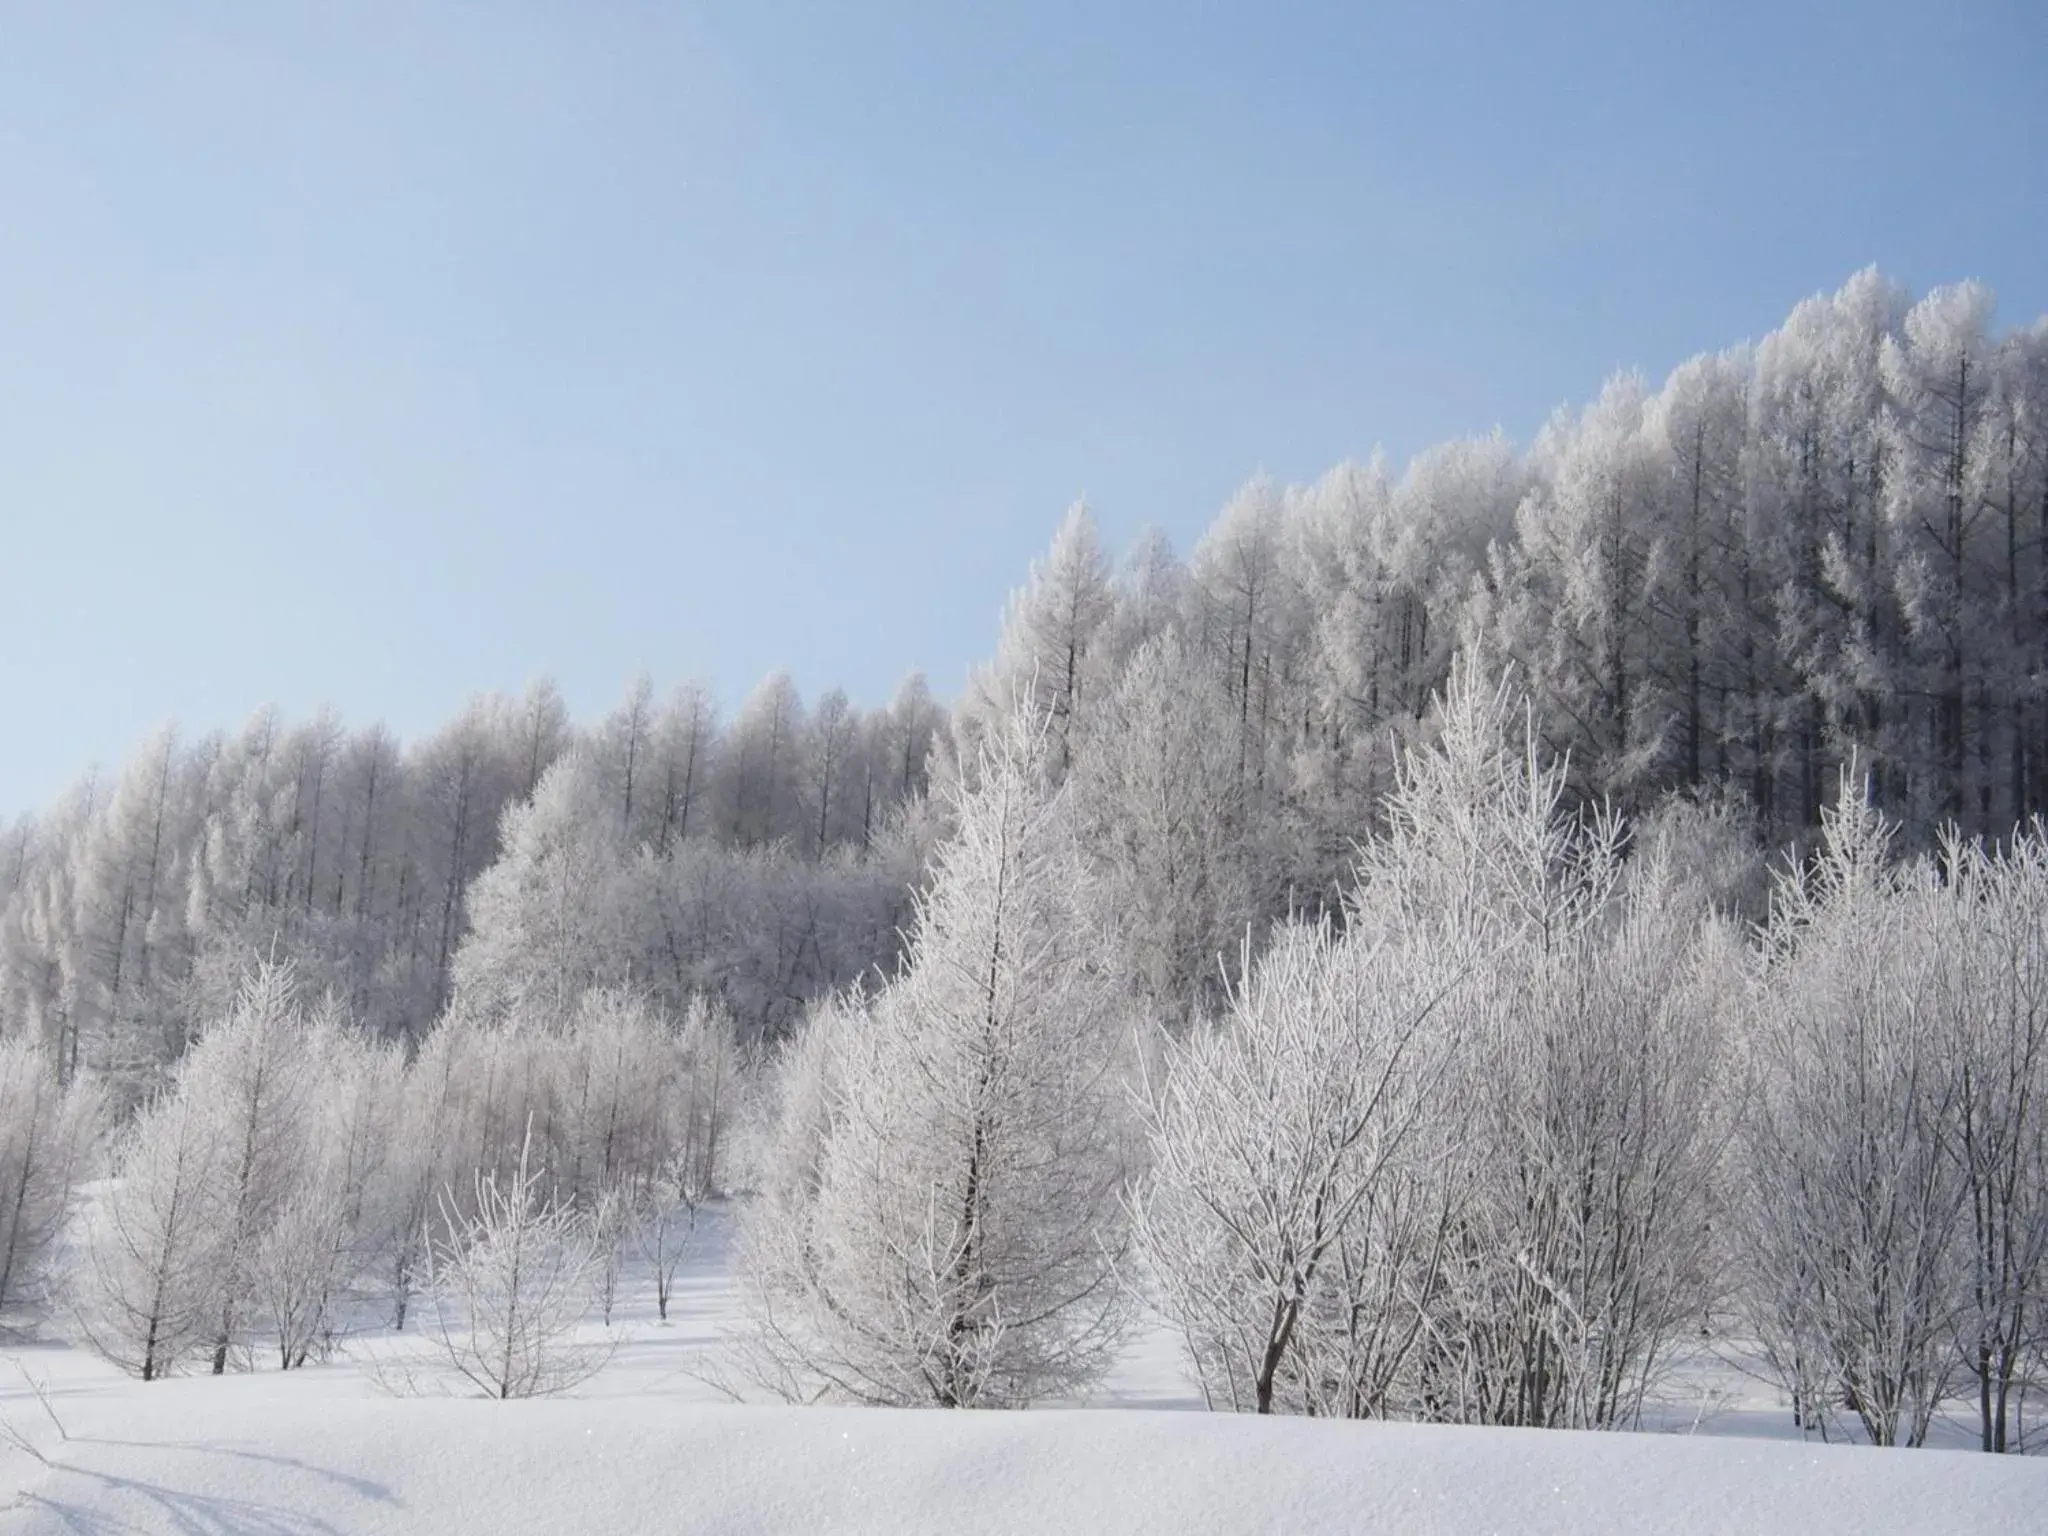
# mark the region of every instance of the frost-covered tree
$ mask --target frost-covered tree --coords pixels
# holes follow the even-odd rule
[[[175,734],[167,729],[151,739],[115,783],[104,810],[84,825],[72,859],[70,937],[60,948],[61,960],[73,969],[66,988],[71,1001],[71,1075],[82,1061],[108,1078],[128,1103],[150,1088],[178,1045],[164,990],[158,985],[166,939],[182,917],[182,896],[173,877],[174,855],[182,843],[181,774]]]
[[[1780,329],[1758,343],[1750,383],[1749,457],[1742,534],[1731,554],[1742,626],[1738,645],[1741,719],[1750,792],[1767,828],[1802,832],[1816,827],[1832,773],[1852,750],[1879,783],[1905,788],[1911,722],[1900,695],[1903,655],[1893,547],[1883,509],[1881,346],[1903,317],[1904,294],[1872,269],[1856,274],[1838,292],[1802,301]]]
[[[1190,608],[1189,575],[1164,530],[1155,526],[1144,529],[1112,574],[1111,606],[1100,636],[1106,669],[1115,676],[1143,644],[1182,629]]]
[[[794,841],[802,829],[798,786],[805,712],[794,682],[786,672],[777,672],[762,681],[747,698],[733,722],[723,754],[725,836],[738,846],[752,848],[786,839]]]
[[[1271,733],[1286,678],[1299,607],[1290,588],[1286,558],[1288,541],[1286,500],[1272,483],[1262,478],[1245,486],[1219,515],[1195,549],[1190,568],[1195,633],[1218,664],[1234,717],[1232,728],[1238,763],[1237,782],[1242,793],[1264,795]]]
[[[1944,1143],[1960,1089],[1937,1004],[1945,939],[1930,868],[1890,863],[1893,829],[1845,779],[1844,793],[1825,821],[1825,840],[1811,869],[1795,866],[1779,880],[1768,937],[1768,959],[1749,1032],[1750,1079],[1737,1229],[1748,1321],[1805,1428],[1829,1434],[1837,1406],[1851,1412],[1873,1444],[1922,1444],[1957,1366],[1953,1342],[1964,1305],[1959,1235],[1968,1216],[1969,1182]]]
[[[1505,657],[1522,668],[1546,745],[1555,756],[1567,753],[1588,790],[1602,794],[1624,793],[1660,778],[1668,755],[1672,705],[1659,634],[1672,571],[1652,443],[1643,432],[1644,386],[1634,374],[1611,379],[1596,402],[1578,415],[1560,415],[1547,429],[1537,451],[1546,471],[1517,512],[1515,544],[1498,547],[1491,581],[1499,596],[1493,633]]]
[[[642,996],[619,988],[588,993],[560,1035],[537,1042],[551,1059],[547,1071],[551,1111],[547,1119],[554,1186],[561,1197],[592,1210],[605,1192],[619,1188],[635,1195],[646,1188],[685,1139],[693,1075],[679,1032]]]
[[[1090,888],[1065,793],[1047,784],[1044,717],[1025,704],[984,745],[973,787],[957,794],[954,839],[939,851],[932,883],[920,900],[905,969],[867,1008],[831,1010],[811,1027],[830,1029],[828,1102],[798,1092],[785,1102],[784,1136],[817,1149],[789,1168],[785,1187],[746,1215],[752,1341],[775,1385],[870,1402],[960,1407],[1017,1404],[1086,1387],[1109,1364],[1124,1312],[1113,1274],[1122,1143],[1115,1061],[1126,1045],[1114,977],[1103,961]]]
[[[1265,1409],[1606,1428],[1632,1423],[1663,1359],[1702,1314],[1710,1278],[1707,1244],[1718,1123],[1698,1084],[1713,1077],[1718,1050],[1693,890],[1658,863],[1621,885],[1616,824],[1567,813],[1563,769],[1542,762],[1511,692],[1468,666],[1455,670],[1435,716],[1435,743],[1407,752],[1382,833],[1364,845],[1341,939],[1295,931],[1255,966],[1225,1025],[1176,1051],[1154,1124],[1155,1180],[1142,1210],[1157,1281],[1215,1400]]]
[[[19,1037],[0,1041],[0,1316],[11,1305],[35,1293],[70,1208],[75,1187],[86,1172],[103,1119],[103,1098],[91,1078],[61,1085],[48,1051],[35,1041]]]
[[[1442,1044],[1426,1031],[1443,986],[1426,957],[1337,938],[1326,924],[1292,928],[1276,941],[1232,995],[1225,1020],[1183,1042],[1163,1040],[1164,1079],[1150,1118],[1153,1169],[1134,1202],[1135,1234],[1164,1311],[1182,1335],[1211,1406],[1264,1413],[1282,1410],[1360,1414],[1387,1411],[1386,1393],[1427,1321],[1384,1289],[1359,1286],[1368,1270],[1392,1274],[1413,1261],[1415,1233],[1399,1214],[1436,1183],[1412,1145],[1432,1090]]]
[[[1308,631],[1302,681],[1305,728],[1295,751],[1292,792],[1304,822],[1304,858],[1312,871],[1300,883],[1327,895],[1347,873],[1356,839],[1376,822],[1380,799],[1392,786],[1399,751],[1417,731],[1447,677],[1468,587],[1485,562],[1488,543],[1510,533],[1523,475],[1507,442],[1498,436],[1444,444],[1420,454],[1396,485],[1381,460],[1334,469],[1302,494],[1291,552],[1294,585],[1308,608],[1300,621]]]
[[[579,1343],[574,1331],[592,1309],[604,1262],[590,1216],[551,1196],[529,1140],[522,1143],[515,1169],[502,1178],[495,1172],[476,1174],[472,1200],[444,1208],[447,1235],[430,1249],[437,1338],[452,1369],[488,1397],[506,1399],[551,1395],[572,1389],[597,1372],[610,1357],[609,1346]]]
[[[514,761],[517,765],[517,792],[522,798],[531,796],[545,773],[566,748],[572,733],[568,710],[555,681],[540,677],[529,684],[517,705]]]
[[[1228,712],[1228,700],[1213,675],[1169,633],[1142,646],[1097,712],[1103,730],[1074,775],[1071,793],[1100,877],[1105,912],[1134,995],[1156,1016],[1185,1023],[1203,1006],[1218,999],[1250,926],[1262,916],[1280,854],[1268,829],[1247,826],[1263,810],[1239,791],[1235,744],[1217,725]]]
[[[413,749],[407,767],[412,812],[406,866],[401,877],[410,889],[396,919],[407,932],[407,957],[422,985],[427,1019],[437,1016],[450,991],[451,962],[462,935],[462,896],[468,885],[493,859],[503,810],[512,799],[530,761],[506,719],[507,711],[486,698],[473,701],[454,722]]]
[[[478,1167],[482,1152],[470,1136],[469,1105],[462,1089],[464,1059],[472,1031],[457,1024],[438,1029],[424,1044],[403,1078],[399,1099],[393,1111],[387,1171],[379,1186],[384,1202],[386,1246],[381,1256],[393,1327],[402,1331],[413,1314],[413,1304],[430,1275],[429,1236],[443,1192],[461,1189],[460,1179]]]
[[[594,767],[611,810],[610,822],[621,845],[631,846],[649,805],[647,781],[656,723],[652,680],[643,673],[632,681],[623,700],[597,728],[591,750]],[[642,816],[635,820],[636,790]]]
[[[394,1046],[372,1042],[331,1015],[309,1019],[302,1043],[318,1087],[304,1123],[304,1142],[293,1186],[270,1226],[258,1235],[252,1264],[254,1300],[284,1370],[301,1367],[345,1325],[344,1308],[358,1293],[360,1282],[384,1260],[394,1239],[393,1179],[403,1150],[394,1144],[402,1093],[403,1058]]]
[[[1063,776],[1072,766],[1079,746],[1090,734],[1089,716],[1104,675],[1095,642],[1111,608],[1110,569],[1087,504],[1077,501],[1068,510],[1046,555],[1032,565],[1026,584],[1010,596],[994,658],[972,676],[955,718],[963,763],[972,767],[982,736],[1000,729],[1018,698],[1027,696],[1047,719],[1046,744],[1053,773]]]
[[[1959,1080],[1944,1142],[1962,1178],[1967,1213],[1958,1234],[1964,1252],[1962,1308],[1956,1331],[1963,1369],[1974,1382],[1981,1448],[1990,1453],[2020,1448],[2020,1406],[2029,1386],[2038,1384],[2048,1302],[2048,847],[2038,825],[1997,851],[1951,838],[1943,851],[1936,920],[1941,930],[1932,963],[1938,1016],[1945,1033],[1948,1068]]]
[[[703,808],[708,786],[713,780],[717,734],[716,710],[708,689],[700,683],[686,681],[673,690],[655,725],[649,822],[655,851],[665,855],[674,844],[709,831]]]
[[[1619,823],[1567,810],[1564,766],[1544,760],[1513,690],[1467,667],[1455,671],[1438,715],[1438,744],[1409,758],[1382,837],[1365,846],[1359,886],[1348,907],[1353,932],[1397,936],[1465,969],[1441,1009],[1459,1045],[1435,1102],[1434,1141],[1461,1164],[1445,1238],[1421,1304],[1430,1322],[1414,1388],[1417,1412],[1461,1421],[1610,1428],[1631,1424],[1662,1360],[1701,1314],[1715,1127],[1698,1092],[1720,1055],[1694,939],[1700,912],[1681,900],[1667,869],[1621,881]]]
[[[862,721],[842,690],[832,689],[820,698],[807,725],[801,791],[806,817],[801,840],[815,857],[823,857],[831,848],[856,841],[850,819],[860,808]]]
[[[120,1368],[148,1381],[166,1376],[216,1342],[220,1323],[221,1225],[216,1208],[221,1186],[216,1167],[224,1152],[200,1109],[184,1096],[172,1094],[140,1111],[117,1146],[108,1194],[93,1211],[71,1292],[81,1332],[91,1347]]]
[[[1679,366],[1646,406],[1644,426],[1665,504],[1659,518],[1667,541],[1664,621],[1668,632],[1669,660],[1662,663],[1675,712],[1671,779],[1688,789],[1725,776],[1739,611],[1727,590],[1728,567],[1741,516],[1747,443],[1746,352],[1698,356]]]
[[[468,899],[469,929],[452,962],[458,1005],[479,1018],[529,1017],[537,1021],[563,1022],[592,987],[624,985],[634,974],[646,901],[639,889],[644,867],[627,852],[619,807],[603,764],[591,756],[573,751],[547,770],[532,798],[507,811],[500,857],[471,884]]]
[[[934,699],[925,676],[919,671],[905,678],[888,708],[881,726],[876,759],[877,779],[873,797],[864,804],[864,844],[871,844],[884,822],[889,809],[913,804],[924,798],[930,790],[932,754],[944,720],[943,710]]]
[[[1989,692],[2001,680],[1988,664],[1998,648],[1997,535],[1985,431],[1995,379],[1987,328],[1993,299],[1982,285],[1967,283],[1930,292],[1907,312],[1898,335],[1882,340],[1881,369],[1886,398],[1882,421],[1885,511],[1899,553],[1895,578],[1909,635],[1913,691],[1929,699],[1929,709],[1913,749],[1926,789],[1925,811],[1982,829],[1996,775],[2004,773],[1995,746],[2010,707]]]
[[[224,1373],[231,1350],[250,1332],[259,1286],[258,1258],[262,1243],[289,1209],[305,1202],[314,1145],[309,1121],[320,1085],[315,1073],[320,1059],[294,995],[295,980],[289,967],[265,964],[249,973],[230,1013],[199,1041],[181,1064],[174,1091],[213,1145],[205,1166],[211,1182],[204,1203],[212,1225],[207,1246],[216,1261],[209,1282],[215,1315],[211,1370]]]
[[[682,1265],[696,1231],[698,1216],[708,1194],[686,1154],[677,1154],[662,1166],[632,1207],[631,1243],[647,1266],[654,1284],[658,1319],[665,1324]]]
[[[771,1393],[795,1402],[824,1395],[808,1364],[813,1349],[807,1343],[811,1278],[819,1265],[814,1236],[824,1154],[840,1105],[840,1058],[848,1034],[865,1020],[865,1008],[858,994],[832,995],[812,1006],[801,1027],[777,1049],[766,1082],[752,1192],[741,1219],[735,1251],[747,1321],[728,1341],[738,1369]]]
[[[1648,1397],[1708,1314],[1717,1283],[1711,1237],[1727,1109],[1710,1090],[1725,1060],[1716,994],[1736,945],[1731,935],[1710,922],[1679,872],[1650,850],[1599,917],[1580,930],[1551,935],[1548,954],[1516,956],[1526,966],[1496,1019],[1499,1029],[1467,1076],[1466,1103],[1476,1107],[1482,1166],[1448,1266],[1450,1313],[1465,1323],[1467,1415],[1502,1422],[1597,1428],[1634,1427]]]

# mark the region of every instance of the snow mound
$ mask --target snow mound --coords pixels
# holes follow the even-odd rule
[[[1161,1411],[982,1413],[708,1406],[626,1398],[511,1403],[206,1392],[227,1383],[175,1382],[119,1400],[59,1441],[47,1420],[33,1438],[49,1463],[0,1447],[0,1491],[20,1485],[0,1532],[328,1533],[823,1532],[1398,1532],[1408,1536],[1613,1532],[1801,1532],[2041,1531],[2048,1506],[2048,1463],[1947,1452],[1906,1453],[1739,1439],[1472,1429],[1215,1416]]]

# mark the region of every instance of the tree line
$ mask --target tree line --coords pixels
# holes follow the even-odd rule
[[[262,711],[239,734],[154,738],[116,775],[87,777],[54,807],[0,830],[0,1021],[50,1041],[59,1061],[146,1085],[224,1005],[250,953],[274,947],[377,1032],[417,1041],[452,1002],[457,954],[471,935],[489,945],[477,881],[507,854],[508,810],[523,816],[529,858],[634,867],[614,883],[637,931],[607,963],[670,998],[712,990],[747,1029],[777,1034],[816,997],[896,958],[907,896],[938,832],[931,785],[972,770],[979,732],[1023,688],[1050,714],[1055,769],[1070,774],[1155,1007],[1187,1016],[1219,999],[1216,957],[1281,915],[1336,907],[1356,838],[1377,824],[1401,746],[1417,733],[1457,651],[1515,670],[1575,799],[1643,813],[1673,791],[1739,804],[1764,848],[1812,842],[1836,777],[1853,755],[1876,803],[1920,850],[1948,826],[1996,839],[2048,803],[2048,320],[1999,336],[1980,285],[1944,287],[1915,302],[1872,269],[1804,304],[1762,341],[1687,361],[1657,389],[1623,373],[1582,410],[1561,410],[1523,453],[1497,435],[1430,448],[1396,479],[1379,458],[1292,488],[1256,479],[1230,501],[1184,561],[1151,533],[1114,569],[1086,507],[1075,507],[1005,613],[995,653],[946,712],[915,676],[888,707],[862,712],[835,689],[807,706],[786,674],[769,677],[727,722],[694,684],[658,703],[643,680],[606,719],[579,730],[551,685],[477,701],[424,741]],[[535,796],[565,756],[583,783]]]
[[[48,812],[22,818],[0,834],[0,1016],[7,1032],[41,1039],[64,1078],[90,1070],[129,1103],[153,1091],[190,1042],[226,1012],[252,955],[290,960],[308,992],[332,995],[377,1036],[417,1043],[452,1004],[464,951],[508,939],[480,929],[471,908],[491,902],[489,875],[504,853],[559,865],[572,806],[576,832],[638,867],[635,922],[660,932],[661,968],[641,976],[679,1006],[691,994],[715,995],[755,1031],[772,1028],[815,989],[846,982],[881,955],[920,855],[915,808],[925,793],[940,712],[917,677],[888,708],[861,712],[834,690],[807,709],[787,675],[769,677],[730,721],[720,721],[704,689],[686,684],[659,704],[643,679],[603,721],[579,731],[552,684],[536,684],[522,698],[480,697],[437,734],[405,747],[380,725],[349,731],[328,714],[292,726],[266,708],[241,731],[185,741],[165,730],[107,781],[89,775]]]

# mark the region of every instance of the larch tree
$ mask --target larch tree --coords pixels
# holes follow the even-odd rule
[[[1981,285],[1967,283],[1930,292],[1907,312],[1899,335],[1885,337],[1881,357],[1884,387],[1885,511],[1900,551],[1896,579],[1912,645],[1916,689],[1931,705],[1918,746],[1926,814],[1984,831],[1996,753],[1995,734],[2010,717],[2010,709],[1987,695],[1997,676],[1988,664],[1998,633],[1991,464],[1983,438],[1995,377],[1987,335],[1992,297]]]
[[[647,787],[657,719],[651,679],[644,674],[634,678],[620,704],[600,723],[590,749],[610,803],[618,838],[625,846],[633,845],[652,805]]]
[[[1287,567],[1288,520],[1285,499],[1268,480],[1257,479],[1238,492],[1197,544],[1190,567],[1196,634],[1219,661],[1233,712],[1240,789],[1261,796],[1266,790],[1268,735],[1274,713],[1276,674],[1285,668],[1289,617],[1294,611]]]
[[[1235,743],[1215,726],[1228,712],[1228,700],[1211,671],[1169,632],[1141,647],[1099,708],[1100,738],[1074,774],[1071,791],[1102,887],[1105,912],[1136,999],[1151,1015],[1185,1024],[1220,998],[1248,928],[1263,914],[1261,896],[1279,851],[1248,822],[1258,810],[1239,789]]]
[[[786,672],[777,671],[757,685],[735,717],[723,751],[723,796],[728,839],[746,849],[785,839],[795,840],[802,829],[799,808],[799,772],[804,721],[803,704],[793,681]]]
[[[113,1157],[114,1182],[88,1222],[81,1260],[70,1290],[77,1321],[86,1343],[116,1366],[147,1381],[166,1376],[216,1341],[220,1320],[218,1281],[221,1270],[218,1162],[224,1154],[204,1116],[184,1095],[169,1094],[141,1110],[123,1135]]]
[[[652,841],[657,854],[665,855],[672,846],[707,830],[703,807],[707,785],[712,781],[717,734],[716,711],[709,691],[702,683],[686,682],[675,687],[656,722],[654,743]]]
[[[1669,539],[1667,617],[1674,654],[1665,668],[1676,715],[1673,779],[1689,789],[1705,783],[1724,760],[1732,619],[1722,588],[1728,546],[1740,512],[1747,441],[1746,355],[1700,355],[1679,367],[1647,405],[1645,430],[1654,442],[1666,506],[1661,518]]]
[[[755,1372],[785,1389],[868,1402],[961,1407],[1015,1405],[1086,1388],[1110,1363],[1125,1311],[1114,1273],[1124,1138],[1115,1062],[1128,1045],[1066,794],[1048,784],[1047,717],[1025,702],[983,746],[973,788],[957,793],[954,838],[939,851],[931,884],[920,899],[904,970],[866,1008],[833,1012],[828,1102],[798,1093],[784,1115],[825,1116],[813,1164],[796,1168],[791,1190],[749,1212],[745,1252],[775,1257],[752,1272],[752,1347],[776,1369]]]
[[[345,1307],[363,1279],[387,1259],[395,1237],[393,1188],[404,1151],[397,1138],[403,1087],[403,1053],[395,1044],[374,1042],[346,1023],[337,1008],[324,1004],[307,1020],[301,1043],[317,1086],[303,1123],[303,1144],[291,1189],[270,1226],[257,1237],[252,1268],[256,1309],[275,1344],[281,1369],[299,1368],[345,1326]]]
[[[1046,744],[1054,774],[1065,775],[1089,732],[1089,717],[1104,676],[1096,641],[1111,608],[1110,569],[1086,502],[1076,501],[1068,510],[1046,555],[1033,563],[1026,583],[1010,596],[994,658],[975,673],[955,715],[962,765],[972,768],[982,736],[1001,730],[1018,697],[1029,697],[1047,719]]]
[[[462,896],[468,885],[493,859],[502,811],[513,798],[525,766],[502,710],[487,699],[476,699],[445,729],[415,747],[409,758],[407,775],[413,786],[408,878],[413,887],[409,960],[425,991],[427,1018],[437,1015],[449,995],[452,959],[462,936]]]
[[[166,729],[154,736],[116,782],[103,816],[92,818],[77,846],[71,880],[76,940],[66,951],[78,969],[72,991],[74,1012],[72,1046],[84,1052],[66,1068],[74,1076],[81,1060],[108,1076],[128,1102],[154,1086],[158,1072],[174,1054],[161,989],[155,985],[159,946],[166,926],[182,918],[183,900],[172,879],[173,854],[180,844],[180,778],[176,734]]]
[[[832,848],[848,843],[848,818],[859,810],[859,748],[863,733],[860,715],[849,703],[843,691],[835,688],[820,697],[808,720],[801,773],[806,825],[800,839],[814,858],[823,859]]]
[[[616,789],[603,764],[589,753],[574,749],[546,771],[532,798],[507,810],[499,858],[474,879],[466,900],[470,927],[452,961],[456,1004],[478,1019],[528,1018],[559,1023],[568,1020],[583,994],[595,987],[630,981],[637,956],[642,865],[627,852]]]
[[[90,1077],[62,1085],[47,1048],[29,1038],[0,1039],[0,1313],[36,1291],[72,1205],[74,1189],[87,1172],[103,1119],[103,1095]]]
[[[551,1395],[571,1389],[598,1371],[610,1356],[611,1346],[579,1343],[574,1330],[593,1307],[604,1264],[590,1218],[551,1192],[528,1138],[521,1145],[516,1165],[506,1173],[478,1171],[469,1200],[443,1203],[445,1235],[429,1248],[437,1339],[452,1371],[490,1398],[511,1399]]]
[[[1577,415],[1562,414],[1547,428],[1538,450],[1549,471],[1526,497],[1517,515],[1515,543],[1497,548],[1491,583],[1499,595],[1492,633],[1497,655],[1520,666],[1549,752],[1569,758],[1584,789],[1595,794],[1627,794],[1657,779],[1668,748],[1670,698],[1659,640],[1670,570],[1653,445],[1643,434],[1644,388],[1634,374],[1611,379],[1596,402]]]
[[[225,1372],[231,1351],[248,1334],[259,1288],[258,1255],[263,1238],[281,1219],[311,1172],[311,1126],[318,1059],[312,1050],[290,966],[263,964],[247,975],[231,1011],[201,1038],[181,1063],[174,1090],[215,1145],[207,1164],[212,1184],[206,1203],[212,1226],[209,1248],[217,1260],[209,1282],[215,1324],[210,1366],[215,1375]]]

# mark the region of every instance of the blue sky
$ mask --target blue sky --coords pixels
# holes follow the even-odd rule
[[[915,666],[944,693],[991,644],[1000,603],[1074,496],[1086,492],[1113,544],[1156,521],[1183,546],[1255,470],[1300,480],[1382,443],[1397,461],[1434,440],[1500,425],[1518,440],[1621,364],[1659,374],[1688,354],[1767,331],[1795,301],[1874,261],[1915,289],[1971,275],[1996,287],[2008,325],[2048,309],[2048,35],[2035,0],[1957,4],[1239,4],[585,3],[114,4],[0,0],[0,814],[32,805],[169,717],[193,729],[237,722],[264,700],[429,730],[471,693],[554,674],[581,714],[608,706],[635,671],[707,677],[730,707],[772,666],[877,703]]]

